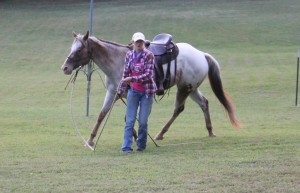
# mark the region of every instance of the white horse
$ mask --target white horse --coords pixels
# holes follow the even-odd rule
[[[163,128],[155,137],[156,140],[162,140],[163,136],[180,113],[184,110],[185,102],[188,96],[199,105],[203,112],[208,133],[210,137],[214,137],[213,128],[211,122],[209,110],[208,101],[198,89],[208,74],[211,87],[216,96],[225,109],[233,126],[240,128],[240,124],[235,115],[233,105],[228,95],[224,92],[220,75],[220,68],[218,62],[209,54],[198,50],[192,46],[186,43],[177,43],[179,51],[177,58],[177,67],[176,74],[174,69],[175,61],[170,62],[172,67],[171,74],[171,81],[169,85],[169,88],[175,85],[177,86],[176,100],[173,115]],[[90,36],[88,31],[84,36],[73,32],[74,40],[69,54],[61,68],[65,75],[69,75],[78,67],[88,64],[90,60],[93,60],[96,64],[106,75],[106,81],[105,81],[107,90],[103,106],[89,138],[88,143],[91,146],[95,145],[93,141],[102,122],[112,106],[115,98],[119,83],[121,80],[124,67],[125,55],[131,48],[130,46],[120,44],[104,40],[98,39],[96,37]],[[166,65],[164,65],[164,71],[166,74]]]

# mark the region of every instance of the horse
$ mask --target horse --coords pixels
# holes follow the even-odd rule
[[[174,111],[171,117],[161,130],[154,138],[156,140],[163,140],[165,134],[169,129],[171,125],[175,120],[184,110],[187,97],[190,97],[202,110],[204,114],[205,122],[209,137],[215,137],[211,121],[208,101],[198,89],[198,88],[208,75],[211,87],[215,95],[226,110],[228,116],[231,123],[234,127],[240,128],[241,124],[235,115],[234,105],[229,96],[224,91],[220,74],[220,66],[217,60],[211,55],[199,50],[187,43],[177,43],[179,53],[176,60],[177,65],[176,73],[174,68],[175,64],[174,60],[170,63],[173,68],[170,75],[171,79],[168,89],[176,85],[177,87]],[[129,44],[125,45],[97,38],[89,35],[89,30],[83,35],[73,32],[74,39],[71,47],[70,52],[61,68],[65,75],[71,75],[72,71],[87,64],[92,60],[105,74],[106,93],[103,105],[89,138],[87,142],[89,146],[94,146],[94,139],[102,122],[112,107],[114,102],[119,99],[117,96],[118,87],[122,77],[125,61],[125,54],[132,49]],[[166,64],[163,68],[164,72],[166,71]]]

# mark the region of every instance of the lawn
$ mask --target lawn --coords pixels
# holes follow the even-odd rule
[[[296,67],[297,57],[300,41],[300,0],[256,0],[227,0],[195,1],[189,0],[141,1],[135,0],[95,1],[94,12],[93,34],[97,37],[125,44],[129,42],[133,32],[142,31],[149,40],[159,33],[172,33],[175,42],[187,42],[199,49],[212,54],[220,62],[223,85],[235,104],[237,116],[244,126],[239,130],[232,127],[223,108],[214,95],[207,79],[199,88],[209,101],[212,122],[217,138],[209,138],[206,130],[202,110],[190,100],[187,101],[185,110],[174,122],[163,141],[156,141],[162,147],[156,147],[149,138],[146,152],[121,155],[120,150],[123,134],[125,107],[120,100],[115,104],[101,136],[95,152],[84,147],[73,126],[70,110],[71,85],[64,89],[70,77],[63,74],[60,68],[67,56],[73,40],[72,30],[84,34],[89,28],[89,1],[33,1],[8,0],[0,2],[0,37],[1,41],[0,60],[0,192],[144,192],[237,192],[260,192],[297,193],[300,188],[300,156],[299,107],[295,106]],[[83,136],[87,139],[103,103],[105,88],[101,80],[105,78],[102,72],[96,71],[92,77],[92,87],[90,117],[85,117],[86,87],[87,83],[84,73],[79,73],[74,90],[73,116]],[[174,86],[168,96],[154,105],[149,122],[149,134],[154,137],[172,115],[176,89]]]

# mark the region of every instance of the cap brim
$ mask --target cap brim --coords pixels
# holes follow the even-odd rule
[[[145,40],[141,38],[138,38],[133,40],[135,42],[141,40],[145,42]]]

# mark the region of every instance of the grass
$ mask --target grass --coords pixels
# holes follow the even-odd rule
[[[85,149],[73,128],[70,116],[70,98],[71,86],[64,90],[69,77],[63,75],[60,68],[68,53],[72,41],[71,30],[83,33],[89,28],[89,4],[78,1],[20,1],[0,1],[0,37],[1,41],[0,58],[0,192],[215,192],[298,192],[299,188],[300,167],[299,136],[299,108],[295,106],[295,94],[296,60],[299,42],[299,13],[300,4],[297,0],[243,1],[179,1],[175,0],[157,1],[105,1],[95,2],[93,34],[97,37],[126,44],[135,31],[143,31],[149,40],[158,33],[166,32],[173,34],[175,42],[187,42],[214,55],[221,64],[222,78],[225,87],[235,103],[237,116],[243,124],[243,129],[237,130],[232,128],[223,109],[212,92],[207,79],[200,88],[209,101],[212,121],[217,138],[208,138],[201,110],[188,99],[185,110],[173,124],[158,148],[149,140],[147,150],[141,154],[123,155],[119,152],[123,134],[125,108],[120,100],[113,109],[95,152]],[[91,118],[85,118],[86,78],[80,73],[75,88],[74,106],[75,118],[83,135],[87,138],[103,101],[105,90],[98,75],[93,75],[91,103]],[[150,119],[150,133],[153,137],[168,120],[173,110],[175,88],[172,88],[170,95],[154,106]],[[139,19],[142,14],[145,18]]]

